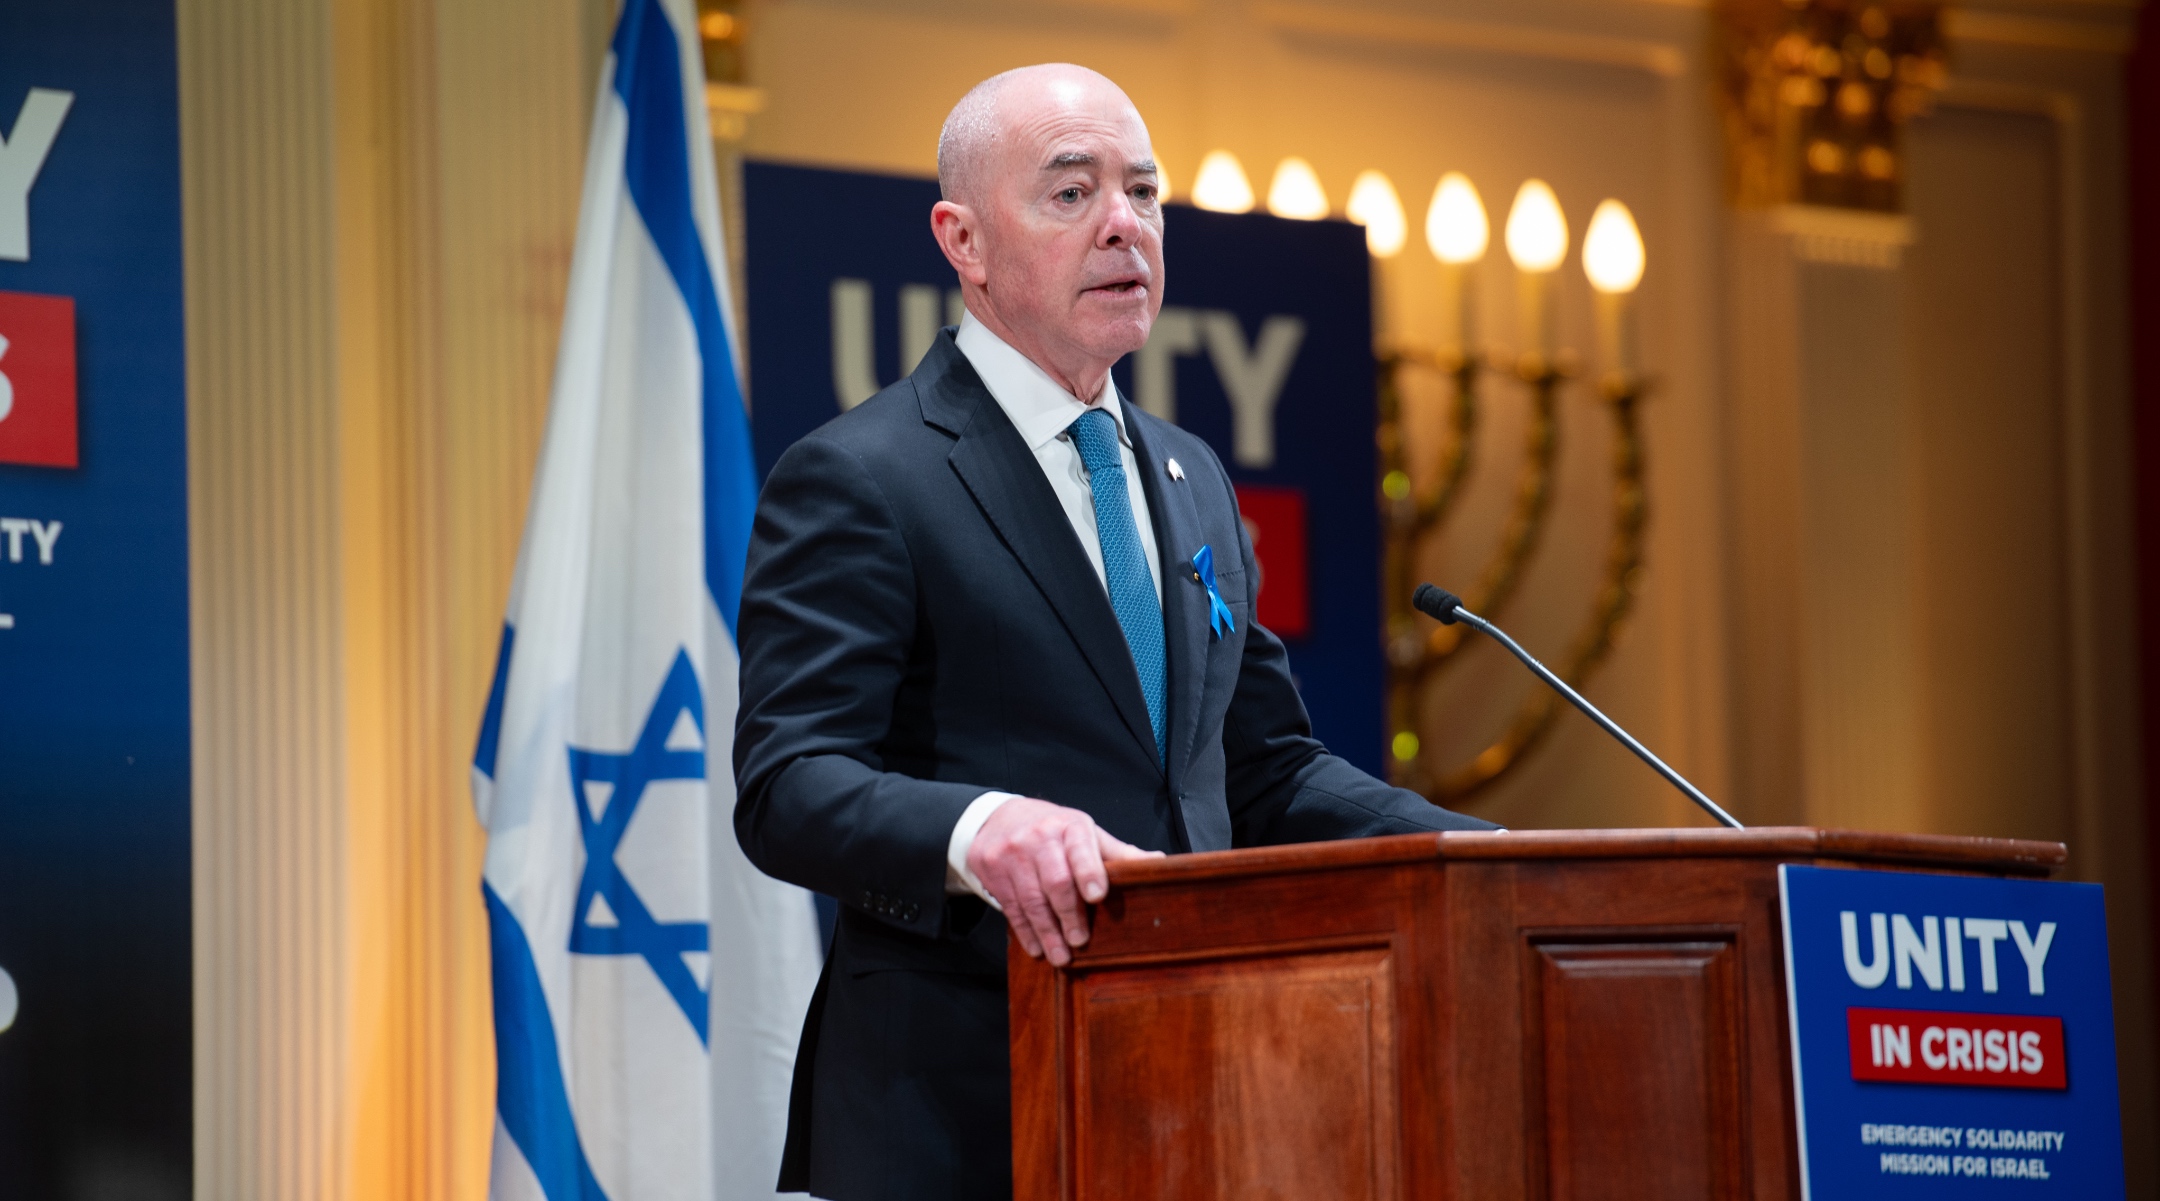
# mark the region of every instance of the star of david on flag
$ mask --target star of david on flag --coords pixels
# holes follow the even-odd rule
[[[695,15],[688,0],[625,0],[602,74],[549,416],[474,768],[475,805],[489,836],[482,892],[489,917],[498,1077],[492,1201],[715,1201],[774,1196],[797,1035],[822,959],[810,895],[757,873],[734,840],[731,745],[739,667],[733,633],[756,490],[733,331]]]
[[[624,872],[616,855],[649,783],[667,780],[704,782],[707,773],[702,742],[703,715],[698,682],[686,654],[679,654],[631,750],[617,755],[573,746],[569,752],[573,792],[588,802],[579,808],[585,863],[578,887],[569,950],[576,955],[638,955],[652,968],[703,1042],[708,1036],[707,996],[685,957],[708,955],[708,925],[701,921],[662,922],[654,916]]]

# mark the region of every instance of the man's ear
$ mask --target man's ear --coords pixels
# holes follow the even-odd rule
[[[932,208],[931,221],[933,235],[956,273],[963,282],[982,288],[987,285],[987,268],[983,251],[981,224],[977,216],[969,206],[941,200]]]

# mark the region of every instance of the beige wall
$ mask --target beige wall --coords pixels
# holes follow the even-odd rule
[[[1974,5],[1955,14],[1956,82],[1911,134],[1913,243],[1878,297],[1895,309],[1899,439],[1856,442],[1902,499],[1903,570],[1829,580],[1907,629],[1896,769],[1838,785],[1839,728],[1786,702],[1756,661],[1814,662],[1797,620],[1766,621],[1749,597],[1793,598],[1826,554],[1764,540],[1749,488],[1792,510],[1837,502],[1843,451],[1818,462],[1820,491],[1761,486],[1783,468],[1750,434],[1758,348],[1796,328],[1763,326],[1721,200],[1706,7],[1686,0],[753,0],[749,71],[769,103],[749,127],[752,156],[927,175],[942,113],[976,79],[1021,62],[1071,58],[1118,78],[1139,102],[1180,193],[1209,148],[1235,150],[1260,185],[1280,155],[1309,157],[1339,207],[1357,170],[1385,169],[1411,209],[1412,248],[1379,270],[1384,338],[1432,341],[1436,275],[1414,232],[1441,171],[1470,173],[1494,214],[1497,244],[1480,283],[1490,342],[1517,339],[1497,223],[1523,177],[1551,180],[1579,237],[1592,205],[1614,195],[1634,208],[1651,254],[1642,296],[1646,357],[1660,384],[1646,411],[1652,525],[1640,607],[1590,695],[1749,821],[1810,821],[2069,840],[2074,874],[2110,885],[2135,1193],[2155,1188],[2150,985],[2132,643],[2118,80],[2130,3]],[[607,0],[181,0],[196,661],[198,1196],[477,1198],[483,1187],[492,1081],[477,850],[464,782],[541,424]],[[1509,624],[1534,650],[1557,653],[1590,602],[1607,523],[1609,432],[1579,385],[1564,399],[1558,507]],[[1585,723],[1572,720],[1478,806],[1520,826],[1668,824],[1696,820],[1683,803]],[[1497,535],[1523,420],[1520,391],[1494,378],[1470,496],[1425,565],[1434,578],[1465,579]],[[1427,739],[1464,755],[1495,735],[1531,686],[1508,662],[1477,652],[1440,686]],[[1562,272],[1564,342],[1589,345],[1589,295],[1573,256]],[[1411,421],[1433,427],[1440,393],[1426,381]]]

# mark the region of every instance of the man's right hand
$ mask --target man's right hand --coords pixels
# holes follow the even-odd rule
[[[998,903],[1022,946],[1031,957],[1046,957],[1060,967],[1071,961],[1071,949],[1084,945],[1089,937],[1085,904],[1098,902],[1107,894],[1106,860],[1162,857],[1162,852],[1143,851],[1100,830],[1087,813],[1034,798],[1014,797],[998,806],[973,839],[967,853],[967,868]]]

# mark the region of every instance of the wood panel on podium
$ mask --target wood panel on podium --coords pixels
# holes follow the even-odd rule
[[[2039,877],[2065,862],[2062,844],[1786,828],[1422,835],[1207,854],[1116,864],[1088,946],[1063,970],[1010,952],[1016,1197],[1021,1201],[1145,1201],[1157,1198],[1534,1199],[1798,1198],[1797,1169],[1776,866],[1781,863]]]

